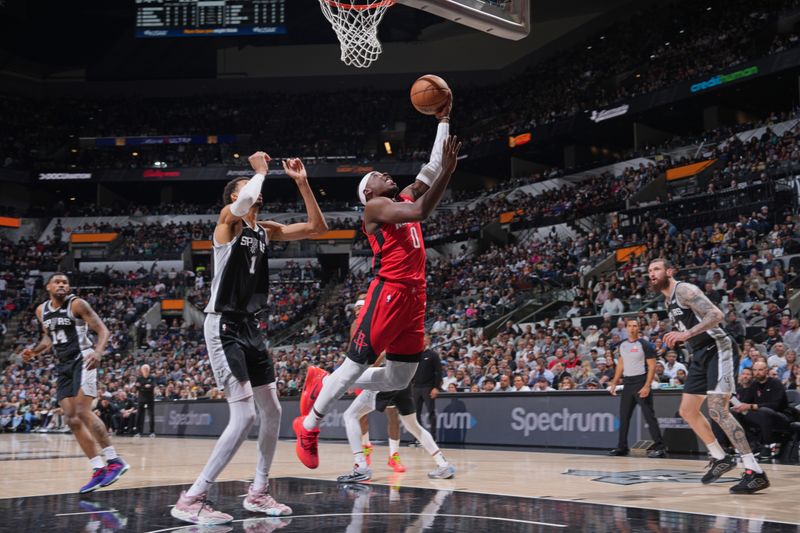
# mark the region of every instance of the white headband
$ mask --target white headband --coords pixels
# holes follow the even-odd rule
[[[369,179],[375,171],[371,171],[364,175],[359,184],[358,189],[358,195],[360,200],[363,205],[366,205],[367,201],[364,191],[367,185]]]
[[[360,299],[356,301],[354,305],[355,307],[362,306],[366,303],[365,302],[363,299]]]

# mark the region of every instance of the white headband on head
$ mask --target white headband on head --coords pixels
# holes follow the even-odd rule
[[[367,201],[364,191],[367,185],[369,179],[375,171],[371,171],[364,175],[359,184],[358,189],[358,195],[360,200],[363,205],[366,205]]]

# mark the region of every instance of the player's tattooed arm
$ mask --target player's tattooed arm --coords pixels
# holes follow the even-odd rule
[[[414,183],[406,187],[400,194],[407,196],[411,198],[415,201],[418,199],[431,188],[426,184],[420,180],[416,180]]]
[[[696,286],[685,283],[680,283],[676,289],[676,295],[678,300],[682,305],[690,308],[697,316],[700,320],[697,324],[686,332],[686,337],[691,338],[701,333],[718,326],[723,320],[724,316],[721,310],[709,300],[703,292]]]
[[[75,316],[85,321],[89,328],[97,334],[97,341],[93,350],[93,353],[83,357],[88,370],[96,368],[100,358],[105,351],[110,335],[109,331],[101,319],[89,304],[84,299],[76,298],[72,304],[72,311]]]
[[[709,414],[714,421],[717,422],[736,449],[743,454],[751,453],[751,449],[743,428],[737,420],[731,414],[728,409],[731,394],[708,394],[708,404]]]

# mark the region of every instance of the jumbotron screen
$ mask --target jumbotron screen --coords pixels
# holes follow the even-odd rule
[[[261,35],[279,35],[286,34],[286,0],[136,0],[136,37],[145,38]]]

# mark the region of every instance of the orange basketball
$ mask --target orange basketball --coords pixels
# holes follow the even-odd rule
[[[413,106],[421,113],[428,115],[434,115],[446,104],[451,92],[446,82],[439,76],[428,74],[417,79],[411,87],[410,95]]]

